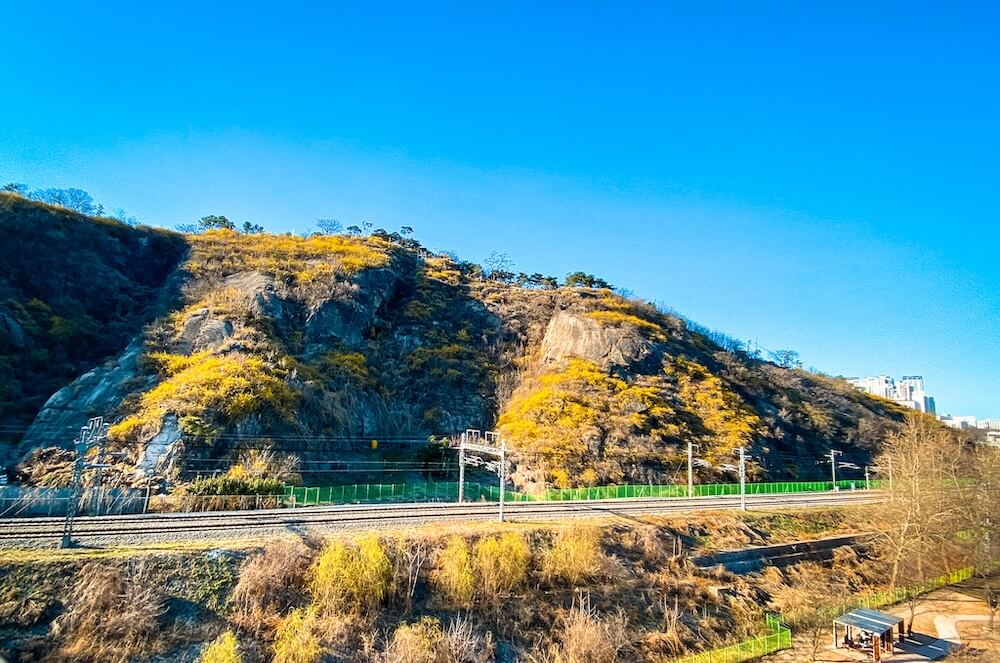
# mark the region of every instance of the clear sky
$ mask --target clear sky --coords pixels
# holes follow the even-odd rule
[[[757,337],[762,347],[797,349],[806,364],[837,375],[923,374],[941,412],[1000,417],[1000,61],[998,4],[989,2],[585,3],[335,3],[287,2],[212,8],[210,3],[11,3],[5,9],[0,59],[5,65],[0,97],[0,180],[39,186],[76,186],[148,223],[172,226],[212,213],[260,223],[271,230],[306,230],[318,216],[391,228],[411,224],[424,244],[478,260],[495,251],[508,252],[519,270],[560,275],[582,268],[739,338]]]

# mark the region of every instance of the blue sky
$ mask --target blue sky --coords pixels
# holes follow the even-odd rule
[[[410,224],[425,244],[479,260],[493,251],[508,252],[520,270],[557,274],[583,268],[737,337],[757,337],[763,347],[797,349],[806,364],[834,374],[923,374],[942,412],[1000,417],[1000,49],[995,38],[996,3],[571,3],[335,4],[289,2],[212,7],[203,3],[16,3],[6,9],[0,56],[6,65],[0,113],[0,179],[38,186],[79,186],[110,208],[121,206],[147,223],[174,226],[213,212],[262,224],[270,230],[304,230],[319,216],[394,228]]]

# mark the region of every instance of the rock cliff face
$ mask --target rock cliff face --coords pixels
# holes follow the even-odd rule
[[[182,482],[198,468],[229,460],[240,446],[269,444],[315,462],[348,458],[372,438],[387,443],[499,426],[515,451],[520,486],[571,485],[617,481],[670,481],[688,440],[695,439],[710,462],[705,478],[717,478],[733,446],[750,445],[761,459],[754,471],[773,476],[807,476],[814,472],[813,458],[834,443],[847,451],[847,459],[867,459],[883,432],[901,416],[892,406],[861,396],[841,381],[782,368],[722,349],[674,317],[605,290],[524,288],[481,279],[476,270],[385,237],[242,235],[222,230],[191,236],[155,235],[5,199],[8,231],[17,232],[26,214],[45,232],[117,235],[103,258],[126,290],[134,277],[145,306],[124,310],[129,323],[115,327],[116,339],[80,356],[77,377],[67,376],[34,406],[33,423],[21,434],[19,458],[34,448],[67,444],[86,418],[101,413],[115,421],[110,442],[129,456],[117,475],[124,483],[158,476]],[[24,253],[3,258],[18,263],[0,296],[0,347],[21,352],[37,339],[27,285],[34,256]],[[132,253],[155,250],[156,274],[133,275],[120,266]],[[75,283],[83,309],[98,311],[103,287]],[[49,281],[87,280],[67,262],[47,266]],[[66,344],[85,343],[99,330],[68,331]],[[32,364],[7,369],[20,382],[32,380]]]
[[[652,354],[653,344],[632,329],[624,327],[607,327],[594,319],[581,315],[559,311],[550,321],[541,345],[542,361],[547,364],[558,363],[572,357],[584,358],[606,369],[613,367],[629,368],[639,365]]]

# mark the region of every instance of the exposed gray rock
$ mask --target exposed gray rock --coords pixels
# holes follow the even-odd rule
[[[241,272],[225,278],[222,287],[236,290],[248,296],[249,300],[250,314],[261,317],[270,317],[279,325],[284,322],[292,311],[292,306],[278,287],[273,278],[267,275],[256,272]]]
[[[225,341],[233,335],[234,328],[232,322],[223,319],[213,318],[207,308],[203,308],[192,313],[183,323],[180,340],[190,352],[196,352],[215,349],[222,345]]]
[[[181,432],[178,419],[175,414],[168,414],[163,419],[160,431],[148,441],[142,457],[137,464],[138,473],[142,476],[165,472],[172,463],[175,456],[176,446],[181,439]]]
[[[309,341],[323,343],[337,340],[349,347],[358,347],[364,339],[364,333],[377,322],[380,308],[393,297],[399,284],[398,276],[389,268],[364,270],[351,281],[339,282],[333,285],[330,298],[309,310],[306,322],[306,334]]]
[[[23,328],[17,320],[6,310],[0,308],[0,341],[4,341],[15,348],[24,348],[27,344],[28,338]]]
[[[82,375],[50,397],[36,417],[20,445],[22,453],[39,446],[70,446],[77,430],[93,417],[107,414],[118,407],[123,398],[137,390],[137,385],[133,382],[139,374],[138,361],[143,349],[143,337],[136,337],[120,355]]]
[[[566,312],[559,312],[549,322],[541,347],[542,360],[547,363],[556,362],[569,357],[577,357],[591,361],[605,368],[612,366],[630,367],[637,365],[653,353],[653,344],[636,331],[625,326],[603,326],[597,321],[583,315],[578,315]]]

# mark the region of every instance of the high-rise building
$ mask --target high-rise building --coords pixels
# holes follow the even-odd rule
[[[931,414],[936,414],[935,400],[925,392],[922,376],[904,376],[897,383],[891,376],[881,375],[862,378],[852,378],[847,380],[856,388],[867,393],[892,400],[906,407]]]

